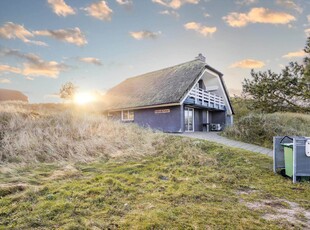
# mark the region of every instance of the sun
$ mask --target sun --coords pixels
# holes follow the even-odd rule
[[[89,92],[79,92],[81,93],[76,93],[74,97],[74,103],[78,104],[79,105],[83,105],[91,103],[95,101],[96,99],[95,95]]]

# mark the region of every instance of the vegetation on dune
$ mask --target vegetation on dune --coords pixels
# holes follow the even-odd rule
[[[232,127],[226,128],[222,135],[226,136],[230,138],[246,142],[264,146],[265,147],[272,148],[273,144],[273,137],[276,136],[309,136],[310,132],[310,115],[306,114],[296,113],[274,113],[270,114],[258,113],[249,113],[249,114],[239,118]]]
[[[103,158],[116,157],[121,154],[122,158],[130,157],[132,158],[146,155],[150,155],[154,153],[154,144],[160,138],[161,134],[154,134],[150,131],[139,128],[135,125],[129,125],[125,126],[118,122],[114,121],[108,121],[99,113],[83,111],[70,106],[60,105],[58,110],[56,105],[38,106],[14,103],[2,103],[0,106],[0,162],[21,163],[48,162],[73,161],[89,161],[99,157]]]
[[[272,149],[273,136],[309,136],[310,134],[310,50],[310,36],[304,49],[306,56],[301,64],[294,62],[289,63],[279,74],[270,71],[259,72],[251,71],[251,78],[243,80],[243,96],[232,99],[235,115],[235,121],[233,126],[225,129],[223,135],[230,138],[267,147]]]
[[[157,133],[134,126],[106,120],[98,113],[79,112],[72,107],[51,105],[46,106],[40,105],[10,104],[0,104],[0,124],[5,130],[1,137],[0,194],[0,229],[182,229],[293,229],[310,228],[310,183],[291,184],[291,180],[272,173],[272,160],[266,156],[245,151],[227,148],[213,143]]]
[[[254,109],[269,113],[274,112],[295,112],[310,113],[310,37],[308,37],[307,43],[304,49],[306,56],[301,64],[297,62],[291,62],[284,68],[280,74],[278,74],[270,70],[262,72],[256,72],[252,70],[250,79],[245,79],[242,85],[243,89],[243,93],[247,98],[251,99],[251,103],[248,105],[250,109]]]
[[[88,163],[77,163],[63,167],[53,164],[40,164],[1,174],[0,180],[7,185],[11,184],[11,191],[6,187],[0,187],[0,192],[3,196],[0,200],[0,228],[28,229],[33,228],[48,229],[52,228],[75,229],[205,229],[239,228],[244,229],[297,229],[309,227],[307,216],[310,212],[310,183],[293,184],[287,179],[272,173],[272,166],[271,159],[265,156],[244,151],[234,150],[207,142],[171,136],[166,136],[164,141],[156,145],[156,154],[151,157],[145,157],[138,160],[119,161],[113,160]],[[291,210],[284,219],[281,210]]]

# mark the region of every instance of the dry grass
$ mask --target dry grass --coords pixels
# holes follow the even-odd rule
[[[121,157],[125,159],[155,154],[154,143],[160,140],[162,134],[154,133],[149,130],[142,129],[133,124],[123,125],[116,121],[107,120],[100,112],[96,112],[63,105],[47,104],[30,105],[21,103],[1,103],[0,106],[0,161],[2,164],[11,163],[60,162],[68,161],[77,162],[87,162],[99,158]]]
[[[240,118],[235,122],[233,126],[226,129],[223,133],[223,135],[233,139],[264,146],[272,149],[273,136],[282,136],[286,135],[291,136],[310,136],[310,114],[292,113],[277,113],[269,114],[255,113],[251,113],[247,115]]]
[[[226,147],[205,141],[161,134],[140,128],[134,125],[108,121],[97,111],[82,110],[64,105],[32,105],[8,103],[0,105],[1,144],[0,187],[0,229],[303,229],[309,226],[310,194],[310,182],[292,184],[290,180],[272,173],[272,159],[263,155]],[[251,206],[259,203],[265,203],[257,209]]]

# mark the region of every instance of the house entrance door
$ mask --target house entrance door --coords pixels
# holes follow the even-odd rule
[[[192,108],[187,108],[187,106],[184,110],[185,116],[185,132],[194,132],[194,109]]]

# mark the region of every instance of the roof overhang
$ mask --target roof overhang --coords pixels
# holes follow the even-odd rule
[[[123,108],[107,109],[103,110],[106,112],[113,112],[125,110],[136,110],[152,108],[156,108],[172,106],[179,106],[182,104],[178,103],[167,103],[169,104],[165,103],[167,104],[150,105],[143,106],[137,107],[129,107]]]

